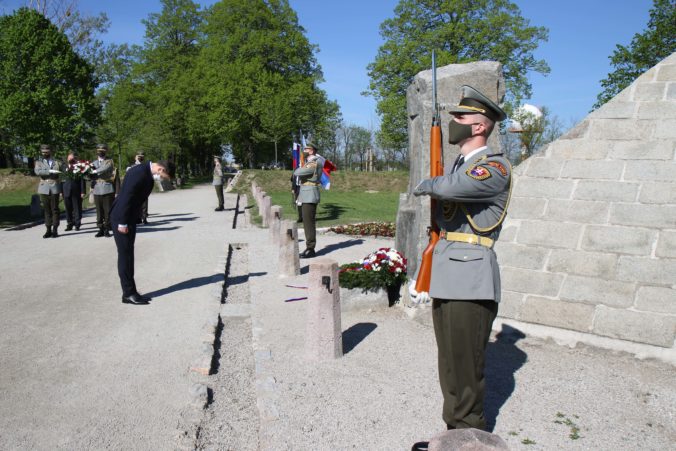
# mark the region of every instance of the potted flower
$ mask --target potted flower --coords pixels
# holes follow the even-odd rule
[[[394,248],[381,248],[362,259],[339,267],[339,286],[346,290],[341,290],[341,301],[343,297],[342,293],[347,290],[352,290],[363,294],[372,293],[382,293],[387,299],[390,306],[397,300],[400,286],[407,280],[406,271],[407,262],[403,255]]]

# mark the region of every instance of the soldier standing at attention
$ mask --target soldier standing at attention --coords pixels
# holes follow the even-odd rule
[[[42,238],[56,238],[58,235],[58,230],[60,213],[59,208],[59,199],[62,187],[59,177],[61,170],[61,164],[56,160],[52,158],[51,151],[51,147],[46,144],[40,145],[41,158],[35,162],[34,172],[41,178],[37,191],[40,197],[44,212],[46,231]]]
[[[317,206],[320,201],[320,194],[319,187],[322,168],[317,153],[317,147],[312,143],[308,142],[303,151],[307,154],[305,166],[295,169],[293,175],[299,177],[301,184],[297,199],[301,206],[303,226],[305,235],[306,249],[300,254],[300,258],[310,258],[315,257],[316,235],[316,214]]]
[[[220,157],[214,154],[214,161],[213,180],[212,184],[215,188],[218,200],[218,206],[214,211],[223,211],[224,209],[223,179],[223,174]]]
[[[485,380],[484,376],[485,352],[493,322],[496,316],[501,293],[499,268],[493,246],[499,236],[508,206],[511,188],[511,167],[504,155],[487,148],[487,141],[497,121],[505,120],[506,114],[498,105],[470,86],[463,86],[463,95],[459,105],[450,109],[453,118],[449,124],[449,142],[460,146],[460,154],[451,172],[446,175],[421,181],[414,191],[414,196],[429,195],[437,200],[436,220],[440,229],[440,238],[434,247],[429,295],[432,299],[432,315],[438,351],[438,364],[441,390],[444,398],[443,417],[448,429],[473,428],[485,430],[486,424],[483,405]],[[415,280],[409,290],[413,298],[426,295],[415,291]]]
[[[110,210],[114,201],[116,192],[115,183],[117,174],[114,165],[113,160],[107,157],[108,148],[106,144],[98,144],[96,149],[97,157],[91,164],[94,168],[93,173],[92,189],[96,208],[98,233],[96,233],[95,237],[111,236]]]
[[[82,214],[82,204],[86,189],[86,185],[83,176],[67,178],[63,181],[63,196],[66,213],[67,224],[66,231],[71,231],[75,226],[75,230],[80,230]],[[67,156],[69,166],[78,163],[78,157],[76,153],[71,153]]]

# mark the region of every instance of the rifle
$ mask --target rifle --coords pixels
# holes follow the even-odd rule
[[[433,107],[434,109],[430,134],[430,177],[443,176],[442,146],[441,148],[441,132],[439,108],[437,100],[436,73],[436,67],[435,54],[433,50],[432,55],[432,77]],[[435,246],[439,239],[440,231],[435,219],[436,204],[437,202],[433,197],[430,201],[430,226],[428,229],[429,242],[422,254],[421,264],[416,282],[415,290],[418,292],[425,292],[429,293],[431,277],[433,251]]]

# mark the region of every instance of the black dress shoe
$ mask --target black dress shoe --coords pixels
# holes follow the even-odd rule
[[[145,226],[146,225],[148,224],[148,220],[147,219],[143,219],[142,222]]]
[[[128,304],[139,305],[147,305],[149,301],[141,299],[140,295],[136,294],[131,294],[133,295],[126,296],[122,295],[122,303]]]
[[[95,236],[96,237],[103,237],[104,235],[104,231],[101,227]]]
[[[219,207],[214,210],[215,211],[224,211],[224,208],[223,207]]]
[[[46,232],[43,236],[43,238],[48,238],[52,237],[52,232],[50,228],[48,227]]]
[[[71,224],[69,224],[65,229],[65,231],[71,231],[73,229],[73,225]]]
[[[316,256],[314,249],[307,249],[300,254],[300,258],[312,258]]]
[[[413,445],[411,449],[411,451],[427,451],[429,446],[429,442],[423,442],[425,441],[421,442],[418,442]]]
[[[76,231],[79,231],[80,229],[80,225],[76,225],[75,228]]]
[[[148,302],[152,300],[153,299],[149,296],[141,294],[137,292],[135,295],[136,296],[140,298],[142,300]]]
[[[110,237],[113,235],[109,232],[111,231],[107,229],[106,230],[104,234],[105,237]]]

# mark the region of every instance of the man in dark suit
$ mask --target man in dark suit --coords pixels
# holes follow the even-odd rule
[[[71,231],[75,226],[75,230],[80,230],[82,214],[83,199],[86,193],[86,184],[83,176],[75,176],[64,179],[62,187],[63,196],[66,213],[67,224],[66,231]],[[68,156],[68,162],[69,168],[78,163],[78,155],[71,152]]]
[[[136,225],[142,213],[142,206],[152,192],[155,180],[169,180],[174,177],[175,167],[173,163],[168,161],[149,162],[133,166],[126,173],[119,195],[115,198],[111,210],[111,219],[114,237],[118,253],[118,270],[122,291],[122,302],[137,305],[147,304],[150,299],[138,293],[134,279],[134,245],[136,234]]]

